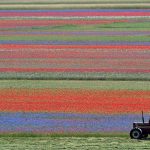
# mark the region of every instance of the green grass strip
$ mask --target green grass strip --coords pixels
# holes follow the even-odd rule
[[[69,73],[63,72],[54,72],[34,73],[36,72],[28,73],[26,72],[22,73],[16,72],[6,73],[2,72],[1,74],[0,72],[0,80],[35,80],[102,80],[119,81],[117,80],[124,81],[150,81],[150,73],[139,73],[135,74],[129,73],[94,73],[90,72],[82,73],[75,72],[77,73],[71,72],[67,72]]]
[[[38,134],[34,133],[8,133],[0,134],[0,138],[3,137],[57,137],[55,138],[60,137],[127,137],[129,136],[128,133],[123,132],[121,133],[113,132],[115,133],[111,133],[107,132],[109,133],[58,133],[44,134],[45,133],[41,134],[43,133],[40,134],[36,133]]]
[[[20,27],[14,28],[10,28],[2,29],[0,30],[13,31],[144,31],[144,30],[148,31],[150,26],[150,21],[144,22],[143,22],[141,18],[137,19],[138,22],[126,23],[124,22],[120,23],[119,21],[115,23],[110,24],[106,24],[88,25],[72,25],[72,24],[49,26],[38,26],[19,28]],[[13,36],[8,37],[6,36],[1,36],[1,41],[4,37],[4,39],[10,38],[11,40]],[[138,36],[134,36],[136,37],[129,37],[132,38],[138,38]],[[49,40],[51,37],[52,36],[49,36]],[[17,38],[15,35],[14,38]],[[106,37],[104,38],[108,38],[110,37]],[[44,37],[43,35],[42,38],[44,38]],[[53,35],[52,39],[54,37]],[[59,38],[59,36],[56,37]],[[93,36],[90,37],[93,38]],[[41,38],[40,37],[36,37],[39,38]],[[47,36],[45,37],[46,38],[47,38]],[[26,37],[21,37],[24,38]],[[148,20],[150,20],[149,18]],[[78,35],[77,37],[79,37]],[[140,35],[139,37],[141,37]],[[100,38],[102,38],[101,36]],[[112,38],[111,36],[110,38]]]
[[[144,81],[75,81],[69,80],[71,81],[61,80],[23,80],[0,80],[0,88],[3,89],[8,89],[13,88],[11,89],[17,88],[21,88],[30,89],[28,88],[35,89],[82,89],[101,90],[150,90],[150,82]]]
[[[12,35],[10,36],[0,36],[0,40],[2,41],[5,40],[14,41],[12,40],[19,41],[130,41],[135,42],[133,41],[145,42],[149,42],[150,40],[150,36],[74,36],[70,35],[70,36],[65,35],[67,36],[59,35],[60,36],[54,35],[50,35],[38,36],[34,35],[34,36],[32,35],[28,36],[30,35],[19,36]]]

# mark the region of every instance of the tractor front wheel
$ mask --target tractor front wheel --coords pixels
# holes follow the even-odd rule
[[[142,137],[142,130],[138,128],[134,128],[136,129],[132,129],[130,132],[130,137],[133,139],[141,139]]]

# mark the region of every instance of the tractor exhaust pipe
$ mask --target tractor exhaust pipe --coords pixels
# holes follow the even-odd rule
[[[142,112],[142,119],[144,125],[144,119],[143,110]]]

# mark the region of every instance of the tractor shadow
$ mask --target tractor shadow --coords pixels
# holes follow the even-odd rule
[[[150,141],[150,137],[146,138],[138,139],[141,141]]]

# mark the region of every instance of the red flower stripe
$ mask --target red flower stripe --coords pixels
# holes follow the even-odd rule
[[[16,20],[18,21],[10,20],[0,20],[0,27],[3,28],[10,28],[14,27],[14,28],[19,26],[23,26],[21,27],[25,26],[29,27],[34,26],[41,26],[56,25],[72,24],[80,25],[95,24],[106,24],[118,22],[128,22],[128,20]]]
[[[95,69],[91,68],[93,69],[85,68],[80,69],[76,68],[78,69],[73,68],[75,69],[71,68],[0,68],[0,72],[103,72],[107,73],[105,72],[112,73],[110,72],[125,73],[150,73],[150,69],[135,69],[137,68],[133,69],[117,69],[101,68]]]
[[[21,45],[17,44],[0,44],[0,49],[12,49],[10,50],[16,49],[14,50],[19,49],[43,49],[41,48],[46,49],[44,48],[49,49],[131,49],[134,50],[132,49],[144,50],[142,49],[146,50],[150,50],[150,46],[146,45],[147,46],[141,45],[87,45],[89,46],[83,45],[25,45],[19,44]]]
[[[40,16],[38,17],[45,16],[55,16],[53,17],[61,16],[65,16],[69,17],[74,16],[80,16],[78,17],[85,16],[150,16],[150,12],[19,12],[21,13],[15,12],[0,12],[0,17],[8,17],[19,16],[17,17],[24,16]]]
[[[0,90],[0,111],[12,111],[41,112],[39,111],[46,112],[44,111],[53,112],[68,112],[91,113],[111,113],[109,114],[118,113],[133,113],[140,112],[142,108],[145,112],[149,112],[150,108],[150,91],[134,91],[120,90],[114,91],[86,90],[58,90],[60,89],[55,90],[47,89],[40,90],[30,89],[13,89],[11,90],[7,89],[5,90]]]

